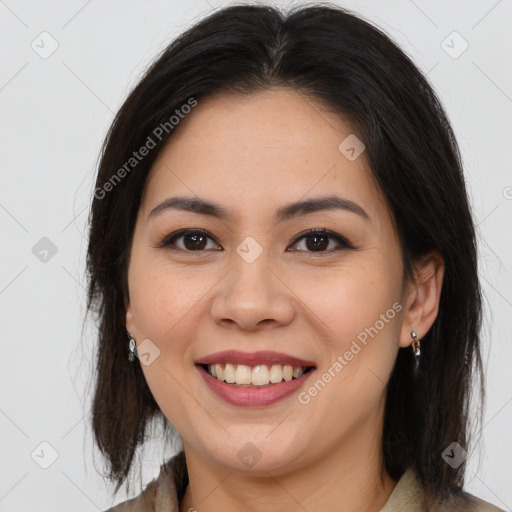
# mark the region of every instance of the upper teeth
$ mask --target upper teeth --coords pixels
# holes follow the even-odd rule
[[[257,365],[252,367],[245,365],[236,365],[228,363],[224,366],[219,364],[208,365],[208,373],[219,380],[229,383],[235,383],[241,385],[267,385],[270,383],[280,383],[282,380],[289,381],[293,378],[298,378],[302,376],[304,372],[304,367],[294,367],[290,365],[271,365],[270,368],[266,365]]]

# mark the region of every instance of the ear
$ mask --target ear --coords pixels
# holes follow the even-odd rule
[[[419,339],[423,338],[427,333],[436,319],[438,312],[445,267],[444,260],[438,251],[431,251],[413,264],[413,279],[407,285],[407,289],[403,303],[403,321],[399,341],[400,347],[406,347],[412,345],[411,331],[415,331]]]
[[[133,319],[133,314],[131,304],[129,301],[126,306],[126,330],[133,334],[135,337],[135,327]]]

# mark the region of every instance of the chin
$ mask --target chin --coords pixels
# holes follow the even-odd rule
[[[227,436],[215,443],[216,449],[212,452],[210,443],[203,451],[217,464],[236,471],[249,472],[254,475],[260,474],[268,476],[268,473],[283,473],[300,464],[300,460],[304,457],[304,452],[298,443],[294,441],[295,436],[290,435],[289,429],[280,436],[270,437],[267,432],[272,432],[272,428],[265,428],[263,432],[261,426],[257,426],[257,433],[252,429],[238,429],[236,433],[231,430],[233,437]]]

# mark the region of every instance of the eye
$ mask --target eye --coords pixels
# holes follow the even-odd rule
[[[300,249],[298,250],[309,252],[333,252],[333,250],[338,250],[344,248],[349,249],[353,247],[346,239],[337,234],[327,230],[321,229],[314,230],[311,230],[296,238],[293,245],[298,245],[299,242],[304,241],[303,246],[306,249]],[[338,245],[338,249],[336,247],[332,248],[331,241]]]
[[[206,231],[198,229],[188,229],[186,230],[181,230],[172,234],[167,236],[158,246],[160,248],[164,247],[175,246],[179,250],[191,252],[196,251],[201,251],[213,248],[208,246],[208,240],[214,240]],[[182,239],[182,244],[176,242]]]

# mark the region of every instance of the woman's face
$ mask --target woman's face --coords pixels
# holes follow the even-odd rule
[[[224,95],[202,100],[183,121],[150,172],[135,228],[128,275],[130,300],[127,310],[127,329],[135,335],[143,373],[161,410],[181,435],[186,447],[211,463],[242,470],[282,472],[304,466],[340,450],[360,458],[379,442],[387,382],[400,346],[410,345],[410,326],[403,322],[403,270],[399,243],[387,208],[365,167],[365,154],[346,123],[311,99],[282,88],[243,97]],[[165,201],[177,197],[214,204],[187,210],[176,205],[154,210]],[[216,372],[232,383],[208,375],[206,363],[218,363]],[[314,206],[321,198],[332,198],[322,207]],[[300,367],[314,367],[300,377]],[[180,232],[190,229],[202,230],[203,234]],[[307,235],[311,229],[330,232]],[[312,201],[310,207],[291,206]]]

